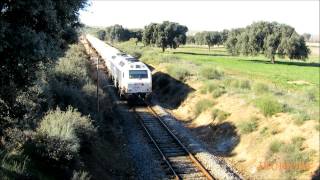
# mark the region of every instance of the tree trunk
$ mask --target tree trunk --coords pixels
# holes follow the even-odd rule
[[[163,45],[162,47],[162,52],[166,51],[165,50],[165,47]]]
[[[274,64],[275,62],[275,57],[273,55],[271,58],[271,63]]]
[[[210,45],[208,45],[209,49],[210,52]]]

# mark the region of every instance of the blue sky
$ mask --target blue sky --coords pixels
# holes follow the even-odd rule
[[[90,1],[90,6],[80,12],[80,18],[83,23],[92,26],[109,26],[115,24],[120,24],[128,28],[142,28],[146,25],[152,22],[161,22],[165,20],[173,21],[188,26],[189,30],[199,31],[202,30],[220,30],[246,26],[255,21],[263,20],[268,21],[275,21],[293,26],[299,34],[307,32],[313,34],[319,34],[319,0],[315,1],[227,1],[141,1],[99,1]]]

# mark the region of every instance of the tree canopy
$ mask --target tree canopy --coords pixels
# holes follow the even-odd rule
[[[310,51],[306,45],[305,41],[303,36],[301,36],[295,31],[293,27],[275,22],[269,23],[271,22],[260,21],[252,24],[243,29],[234,29],[230,31],[227,39],[225,45],[229,53],[233,55],[241,54],[246,55],[256,55],[260,53],[264,54],[264,55],[269,58],[273,64],[275,60],[275,55],[282,57],[286,56],[291,59],[298,59],[303,60],[307,58]]]
[[[222,32],[214,31],[205,31],[196,33],[194,37],[195,41],[196,44],[201,45],[208,45],[209,51],[210,49],[210,47],[215,45],[219,45],[223,44],[227,37],[228,33],[227,29]]]
[[[58,57],[67,46],[67,43],[76,41],[78,37],[76,33],[76,28],[80,26],[78,15],[78,11],[86,6],[86,0],[71,0],[67,2],[64,0],[36,0],[20,1],[2,0],[0,4],[0,55],[1,59],[0,64],[0,81],[1,85],[0,90],[0,127],[5,117],[16,118],[22,115],[21,105],[17,99],[17,94],[27,89],[33,83],[36,78],[37,70],[45,64],[54,60]]]
[[[163,50],[164,52],[167,47],[174,48],[174,49],[178,47],[182,44],[185,44],[187,39],[186,34],[187,30],[188,31],[187,27],[174,22],[164,21],[162,24],[152,23],[146,26],[145,27],[143,34],[142,40],[145,45],[154,45],[162,48],[162,52]]]

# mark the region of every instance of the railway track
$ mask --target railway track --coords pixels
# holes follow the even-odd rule
[[[195,157],[182,143],[173,133],[153,108],[146,104],[142,106],[133,107],[133,111],[134,111],[138,121],[142,127],[146,134],[153,144],[160,155],[163,161],[162,165],[169,179],[199,179],[203,180],[208,179],[213,180],[213,177]]]

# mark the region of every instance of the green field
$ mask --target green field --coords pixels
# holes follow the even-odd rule
[[[265,99],[270,98],[275,99],[281,103],[284,107],[284,111],[291,113],[300,117],[308,115],[308,119],[319,119],[319,56],[312,55],[305,61],[301,61],[276,58],[276,63],[272,64],[263,55],[253,56],[230,56],[223,47],[218,47],[212,48],[210,52],[207,47],[197,46],[185,46],[174,49],[168,49],[163,53],[160,48],[152,47],[145,47],[141,44],[136,45],[131,41],[115,44],[118,48],[132,55],[138,56],[141,60],[150,65],[157,67],[164,67],[164,71],[174,78],[183,81],[190,79],[194,79],[201,84],[200,92],[214,80],[205,77],[203,73],[209,73],[215,69],[223,74],[223,78],[218,79],[214,82],[224,87],[226,91],[240,94],[254,104],[256,98],[260,98]],[[267,86],[267,93],[261,93],[254,88],[259,86]],[[206,68],[209,68],[209,72],[204,72]]]
[[[224,48],[215,48],[210,51],[206,48],[202,47],[182,47],[174,50],[170,50],[166,53],[172,53],[181,59],[197,63],[200,63],[205,65],[210,64],[218,66],[222,68],[231,74],[244,75],[251,79],[259,79],[266,80],[275,84],[281,85],[283,87],[288,87],[299,88],[306,85],[302,85],[290,84],[287,82],[301,80],[311,84],[308,86],[315,86],[319,87],[319,57],[311,56],[308,60],[304,61],[300,61],[284,59],[275,59],[277,60],[276,64],[271,64],[267,58],[262,55],[253,57],[243,56],[229,56]]]
[[[167,49],[163,54],[159,48],[147,47],[143,47],[141,44],[137,46],[130,42],[127,42],[116,45],[131,54],[137,53],[142,55],[141,58],[142,60],[152,64],[157,63],[165,63],[170,61],[170,64],[178,63],[182,62],[190,62],[196,65],[207,66],[215,66],[224,70],[226,73],[252,80],[258,80],[290,90],[303,90],[307,88],[319,88],[319,56],[312,55],[305,61],[301,61],[276,58],[276,64],[271,64],[267,58],[262,55],[256,56],[230,56],[223,47],[218,47],[212,48],[210,52],[207,47],[199,46],[198,47],[192,46],[185,46],[174,49]],[[292,81],[299,81],[303,82],[302,84],[292,83]]]

